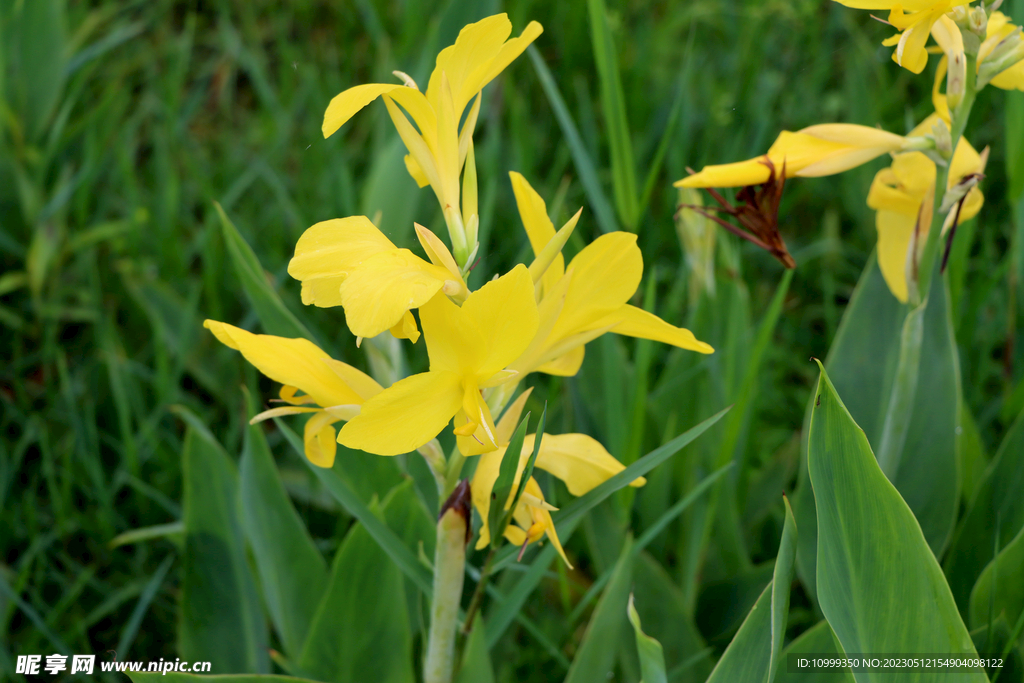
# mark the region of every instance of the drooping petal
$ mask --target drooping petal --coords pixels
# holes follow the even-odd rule
[[[381,455],[395,455],[410,452],[427,443],[441,432],[462,405],[463,391],[459,376],[455,373],[432,371],[411,376],[397,382],[363,404],[360,414],[348,422],[338,433],[338,442],[347,447]]]
[[[878,233],[878,243],[877,250],[879,267],[886,282],[894,296],[904,303],[908,300],[908,289],[906,277],[908,250],[917,217],[882,209],[876,213],[876,225]]]
[[[447,270],[424,261],[406,249],[393,249],[376,254],[368,258],[351,271],[340,286],[341,301],[346,313],[346,321],[353,334],[360,337],[372,337],[394,327],[410,309],[418,308],[427,302],[443,287],[446,280],[451,277]]]
[[[602,446],[596,439],[584,434],[562,434],[558,435],[544,434],[535,466],[563,480],[572,496],[582,496],[626,468]],[[529,435],[524,442],[523,453],[523,467],[533,450],[535,435]],[[641,476],[629,484],[634,487],[643,486],[647,480]]]
[[[337,446],[333,424],[339,419],[325,411],[321,411],[307,419],[304,430],[304,444],[306,456],[312,464],[325,468],[333,467]]]
[[[383,251],[396,249],[395,245],[365,216],[354,216],[346,218],[324,221],[316,224],[305,231],[296,244],[295,253],[288,266],[288,274],[302,282],[302,300],[305,305],[313,304],[319,307],[341,306],[340,286],[351,270],[368,258]]]
[[[325,112],[322,127],[322,132],[325,138],[333,134],[356,113],[382,95],[407,86],[399,84],[365,84],[355,86],[344,91],[332,99]]]
[[[328,366],[327,361],[334,360],[313,343],[304,339],[291,339],[267,335],[257,335],[228,324],[208,319],[203,323],[223,344],[241,352],[246,359],[262,373],[276,382],[297,387],[309,395],[322,407],[345,404],[361,404],[363,400],[345,381]]]
[[[652,313],[628,304],[623,304],[619,309],[593,324],[596,329],[612,324],[611,332],[666,343],[681,348],[707,354],[713,353],[714,349],[706,343],[697,340],[691,331],[671,325]]]
[[[390,330],[391,334],[397,339],[408,339],[415,344],[420,337],[420,333],[415,320],[410,311],[406,311],[400,320]]]

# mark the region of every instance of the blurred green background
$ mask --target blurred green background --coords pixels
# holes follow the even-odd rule
[[[762,356],[749,366],[758,324],[783,274],[771,257],[719,231],[718,280],[726,285],[696,313],[673,217],[678,198],[670,183],[693,168],[763,153],[780,130],[838,121],[881,126],[902,134],[930,112],[931,67],[919,78],[896,67],[880,43],[889,31],[864,13],[816,0],[700,0],[609,3],[607,22],[621,74],[624,116],[617,119],[603,100],[586,2],[483,1],[0,0],[0,634],[0,676],[12,676],[17,654],[116,650],[120,660],[174,658],[180,575],[183,422],[179,405],[199,416],[232,456],[240,451],[247,413],[242,385],[265,402],[275,387],[201,328],[207,317],[262,331],[232,267],[214,202],[219,202],[256,254],[284,302],[335,358],[366,368],[339,311],[304,308],[285,269],[299,234],[317,220],[367,214],[398,244],[411,247],[413,219],[443,233],[443,220],[427,190],[418,190],[401,162],[404,151],[380,103],[370,106],[327,141],[319,130],[329,98],[355,83],[391,81],[397,68],[425,84],[438,50],[452,42],[462,25],[498,11],[508,11],[516,36],[530,19],[545,25],[534,56],[524,55],[486,90],[476,141],[484,257],[475,282],[528,256],[507,173],[521,171],[545,198],[556,225],[584,206],[569,254],[613,225],[637,231],[644,254],[646,299],[666,320],[705,331],[721,353],[705,361],[621,337],[592,345],[579,378],[536,378],[535,406],[548,397],[550,432],[591,432],[625,462],[738,399],[743,367],[756,368],[742,417],[743,479],[792,490],[803,412],[818,371],[808,357],[824,357],[858,276],[875,244],[874,216],[865,203],[867,187],[883,159],[837,177],[788,182],[779,225],[798,267]],[[1024,174],[1022,94],[987,89],[976,107],[967,135],[976,148],[991,147],[982,214],[958,232],[953,261],[953,307],[964,397],[988,453],[1024,404],[1019,274]],[[531,625],[513,624],[499,644],[499,680],[549,680],[539,673],[573,657],[589,608],[579,600],[605,567],[594,530],[567,539],[577,570],[554,565],[526,610]],[[267,435],[286,486],[319,548],[329,559],[352,522],[271,427]],[[782,505],[747,493],[744,526],[752,565],[776,556]],[[682,487],[675,479],[639,493],[632,520],[640,530]],[[713,651],[721,652],[731,632],[727,617],[703,617],[698,604],[696,622]],[[537,65],[546,64],[579,140],[569,140]],[[796,594],[790,629],[797,633],[815,621],[812,601]],[[731,601],[742,616],[753,598],[701,592],[710,613]],[[665,540],[650,550],[673,575],[686,560]],[[613,159],[610,141],[624,124],[633,159]],[[411,367],[426,365],[422,343],[408,352]],[[698,375],[721,376],[717,393]],[[619,359],[620,376],[603,371]]]

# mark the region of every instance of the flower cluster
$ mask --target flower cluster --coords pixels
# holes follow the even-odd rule
[[[962,135],[977,91],[988,84],[1005,89],[1024,89],[1024,40],[1020,29],[996,9],[1001,1],[973,4],[973,0],[835,0],[841,4],[858,9],[889,10],[887,22],[899,32],[883,43],[895,46],[893,60],[913,73],[921,73],[928,64],[930,52],[942,53],[936,68],[932,97],[933,112],[905,136],[858,124],[819,124],[795,132],[783,131],[765,155],[738,163],[710,166],[675,183],[678,187],[708,189],[720,206],[708,208],[686,205],[772,253],[789,268],[795,266],[778,232],[777,213],[782,184],[787,177],[823,177],[848,170],[888,153],[892,156],[892,165],[878,172],[867,196],[867,204],[876,211],[878,264],[891,291],[901,302],[920,301],[921,272],[932,267],[937,236],[931,232],[933,221],[949,241],[958,223],[976,216],[984,200],[978,185],[987,161],[987,149],[979,154]],[[731,206],[714,188],[742,188],[736,193],[741,206]],[[739,228],[718,215],[721,211],[739,220]],[[936,46],[927,46],[931,36]]]
[[[396,72],[402,83],[358,85],[333,98],[324,116],[323,133],[329,137],[371,101],[381,97],[407,150],[406,169],[421,187],[431,185],[447,225],[451,248],[426,227],[415,225],[422,256],[392,243],[366,216],[327,220],[310,227],[299,239],[287,272],[300,281],[303,304],[343,308],[347,327],[358,340],[386,333],[415,344],[422,335],[429,359],[429,370],[401,379],[386,388],[355,368],[333,359],[309,341],[253,334],[219,321],[205,324],[225,345],[237,350],[264,374],[283,385],[279,398],[289,405],[264,411],[252,420],[310,412],[305,431],[306,456],[318,467],[333,467],[337,444],[386,457],[421,450],[437,473],[435,438],[450,427],[461,457],[480,456],[471,486],[473,500],[484,521],[478,545],[490,542],[487,517],[500,465],[530,390],[513,399],[524,378],[535,372],[572,377],[580,370],[587,343],[608,332],[659,341],[706,354],[713,350],[688,332],[628,303],[639,287],[644,265],[634,234],[616,232],[595,239],[566,264],[561,250],[578,223],[582,209],[556,232],[543,200],[520,173],[509,174],[518,210],[535,257],[530,264],[519,264],[473,291],[466,282],[479,248],[473,131],[481,105],[480,92],[543,31],[535,21],[513,40],[507,16],[499,14],[463,28],[455,43],[441,52],[424,94],[407,74]],[[578,433],[542,436],[536,466],[564,481],[572,495],[582,495],[624,468],[596,439]],[[504,536],[520,546],[547,536],[565,559],[541,487],[529,479]],[[519,482],[536,437],[530,434],[524,445],[516,478]]]

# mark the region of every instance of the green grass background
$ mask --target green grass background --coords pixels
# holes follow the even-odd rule
[[[425,84],[436,54],[469,21],[506,10],[517,33],[533,18],[546,27],[536,44],[569,110],[607,199],[612,202],[615,182],[586,3],[437,1],[1,0],[0,10],[0,539],[0,678],[12,675],[17,654],[117,650],[119,659],[173,658],[180,540],[174,533],[112,548],[118,534],[180,520],[182,424],[169,407],[182,404],[200,416],[232,455],[239,452],[246,418],[243,385],[265,400],[275,388],[200,327],[206,316],[259,330],[227,255],[214,203],[219,201],[256,253],[281,297],[336,358],[365,367],[338,310],[304,309],[285,269],[298,235],[315,221],[361,213],[375,217],[394,242],[411,247],[413,219],[442,232],[444,224],[428,190],[418,190],[402,164],[403,149],[381,105],[372,105],[326,142],[319,129],[329,98],[353,84],[388,81],[398,68]],[[676,199],[671,183],[693,168],[763,153],[780,130],[842,120],[904,132],[929,113],[932,66],[919,78],[897,68],[880,42],[889,32],[865,13],[813,0],[633,1],[609,4],[608,20],[619,62],[628,128],[640,185],[655,167],[652,198],[636,224],[645,258],[645,285],[659,313],[674,324],[689,324],[683,258],[672,220]],[[807,358],[825,356],[853,286],[875,243],[874,217],[863,201],[880,160],[837,177],[788,183],[779,226],[799,265],[758,374],[744,445],[750,478],[790,455],[818,369]],[[958,233],[954,258],[954,314],[966,401],[989,453],[1024,402],[1018,272],[1024,174],[1022,94],[988,90],[979,99],[967,135],[977,148],[991,147],[982,214]],[[486,276],[526,259],[527,247],[506,173],[521,171],[545,198],[556,224],[585,207],[569,253],[600,234],[579,170],[529,56],[524,55],[486,90],[476,142]],[[706,396],[665,349],[623,340],[593,345],[580,378],[538,380],[537,398],[550,398],[550,430],[591,432],[626,461],[660,443],[662,434],[640,400],[640,424],[605,416],[632,409],[634,373],[618,388],[603,381],[600,364],[610,358],[646,359],[644,381],[705,417],[728,404],[728,396]],[[567,544],[582,561],[570,577],[557,566],[527,610],[554,649],[570,660],[585,620],[565,621],[601,567],[593,539],[581,530]],[[328,558],[351,523],[271,429],[267,435],[300,513]],[[756,323],[780,280],[782,268],[768,256],[719,233],[725,251],[718,276],[743,290]],[[500,646],[504,680],[535,680],[559,658],[516,625]],[[775,557],[782,505],[748,527],[753,562]],[[742,363],[754,342],[745,331],[728,352]],[[702,315],[732,319],[725,296]],[[813,622],[808,606],[790,619],[797,631]],[[652,163],[670,121],[663,166]],[[421,344],[408,357],[413,368],[426,364]],[[781,482],[790,491],[795,471],[791,466]]]

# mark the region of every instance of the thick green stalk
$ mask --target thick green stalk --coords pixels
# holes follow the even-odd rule
[[[444,505],[437,526],[437,542],[434,565],[433,598],[426,656],[424,664],[424,683],[451,683],[453,670],[458,614],[461,601],[465,571],[465,554],[471,501],[469,481],[462,481]]]
[[[918,264],[916,285],[910,282],[911,305],[901,332],[899,357],[880,442],[876,454],[880,467],[890,480],[894,479],[899,467],[916,396],[919,375],[924,316],[932,279],[938,270],[938,260],[945,216],[941,211],[950,171],[948,166],[937,166],[932,221]],[[962,136],[977,94],[976,85],[976,55],[967,55],[965,91],[960,103],[951,113],[951,150],[955,150]]]

